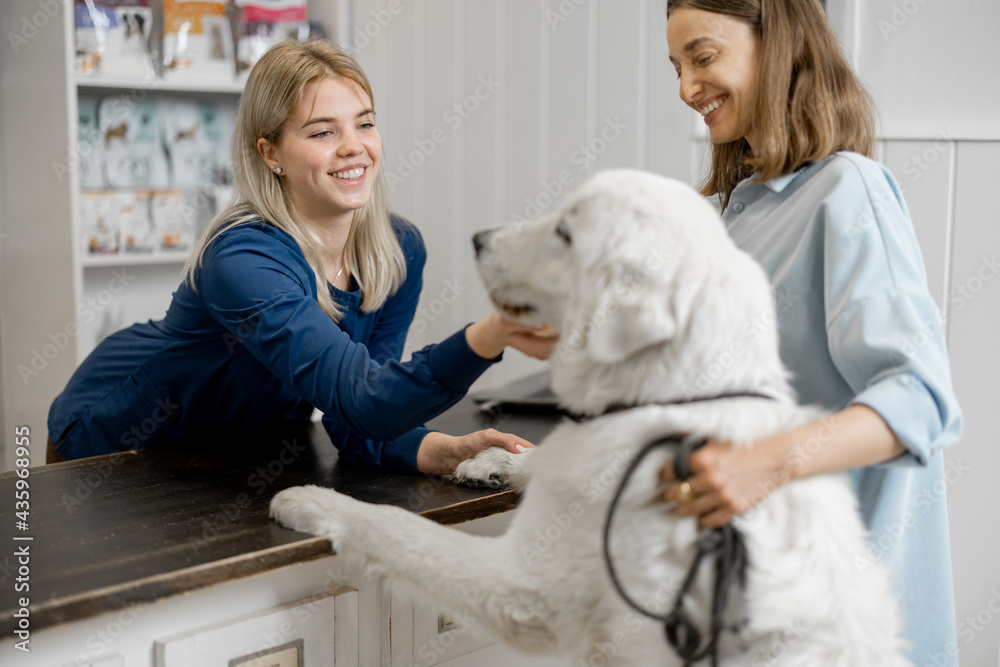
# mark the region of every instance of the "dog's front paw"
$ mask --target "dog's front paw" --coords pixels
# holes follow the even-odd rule
[[[275,495],[270,504],[270,516],[286,527],[297,531],[329,537],[335,550],[339,552],[350,538],[352,526],[357,522],[356,509],[361,503],[334,490],[311,485],[288,488]]]
[[[531,450],[520,454],[514,454],[499,447],[489,447],[477,455],[460,463],[450,479],[465,486],[499,489],[510,488],[522,491],[527,481],[525,466]]]

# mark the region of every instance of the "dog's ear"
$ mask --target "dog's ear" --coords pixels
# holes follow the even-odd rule
[[[649,289],[605,289],[588,317],[589,331],[586,336],[586,349],[589,357],[601,363],[618,363],[646,348],[668,341],[676,335],[677,323],[668,292]]]

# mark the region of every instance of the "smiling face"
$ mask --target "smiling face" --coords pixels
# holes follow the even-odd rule
[[[371,101],[360,85],[348,78],[338,77],[311,81],[304,88],[301,101],[287,122],[275,143],[259,138],[257,147],[269,168],[279,167],[295,211],[308,220],[318,222],[336,219],[351,221],[354,212],[368,202],[381,160],[382,148]]]
[[[681,100],[701,114],[709,128],[713,143],[727,143],[746,137],[753,148],[753,140],[747,134],[758,78],[758,40],[750,26],[741,20],[725,15],[693,8],[683,7],[674,11],[668,21],[667,38],[671,62],[674,66],[679,78],[679,92]]]

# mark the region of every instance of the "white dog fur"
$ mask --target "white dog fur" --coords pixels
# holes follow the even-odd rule
[[[542,220],[504,227],[477,237],[479,270],[495,304],[515,320],[556,326],[562,336],[551,361],[553,388],[567,409],[596,416],[615,403],[642,404],[735,391],[763,392],[777,399],[740,398],[671,406],[647,406],[558,427],[534,450],[515,456],[495,447],[458,466],[456,480],[486,482],[499,476],[524,493],[508,531],[500,537],[479,537],[446,528],[400,508],[366,504],[322,487],[297,487],[280,492],[271,503],[272,516],[289,528],[329,536],[337,552],[397,581],[405,582],[452,609],[469,610],[491,634],[525,653],[569,656],[575,664],[682,665],[664,638],[663,626],[629,609],[613,589],[601,552],[601,535],[611,495],[638,449],[663,434],[685,432],[744,443],[823,417],[818,411],[797,406],[779,355],[772,290],[762,269],[731,242],[715,210],[688,186],[649,173],[622,170],[599,173],[571,195],[560,210]],[[746,619],[738,634],[725,633],[720,645],[721,665],[910,666],[900,634],[901,617],[882,566],[869,560],[855,498],[843,474],[787,482],[734,522],[746,540],[750,561],[745,588],[730,597],[729,617]],[[661,613],[669,609],[695,553],[696,526],[659,499],[658,469],[674,455],[665,447],[647,458],[634,474],[619,505],[612,534],[614,565],[631,596]],[[711,572],[704,567],[687,601],[697,625],[707,635]],[[804,443],[799,456],[808,457],[815,443]]]

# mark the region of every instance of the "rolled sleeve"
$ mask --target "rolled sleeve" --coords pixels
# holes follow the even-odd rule
[[[825,250],[825,297],[829,354],[836,368],[855,394],[849,404],[863,404],[877,411],[909,453],[883,465],[926,465],[932,456],[957,439],[961,431],[961,414],[952,387],[941,316],[927,289],[920,250],[899,191],[891,177],[881,172],[856,175],[855,189],[862,189],[868,194],[854,207],[839,208],[840,215],[827,212]]]

